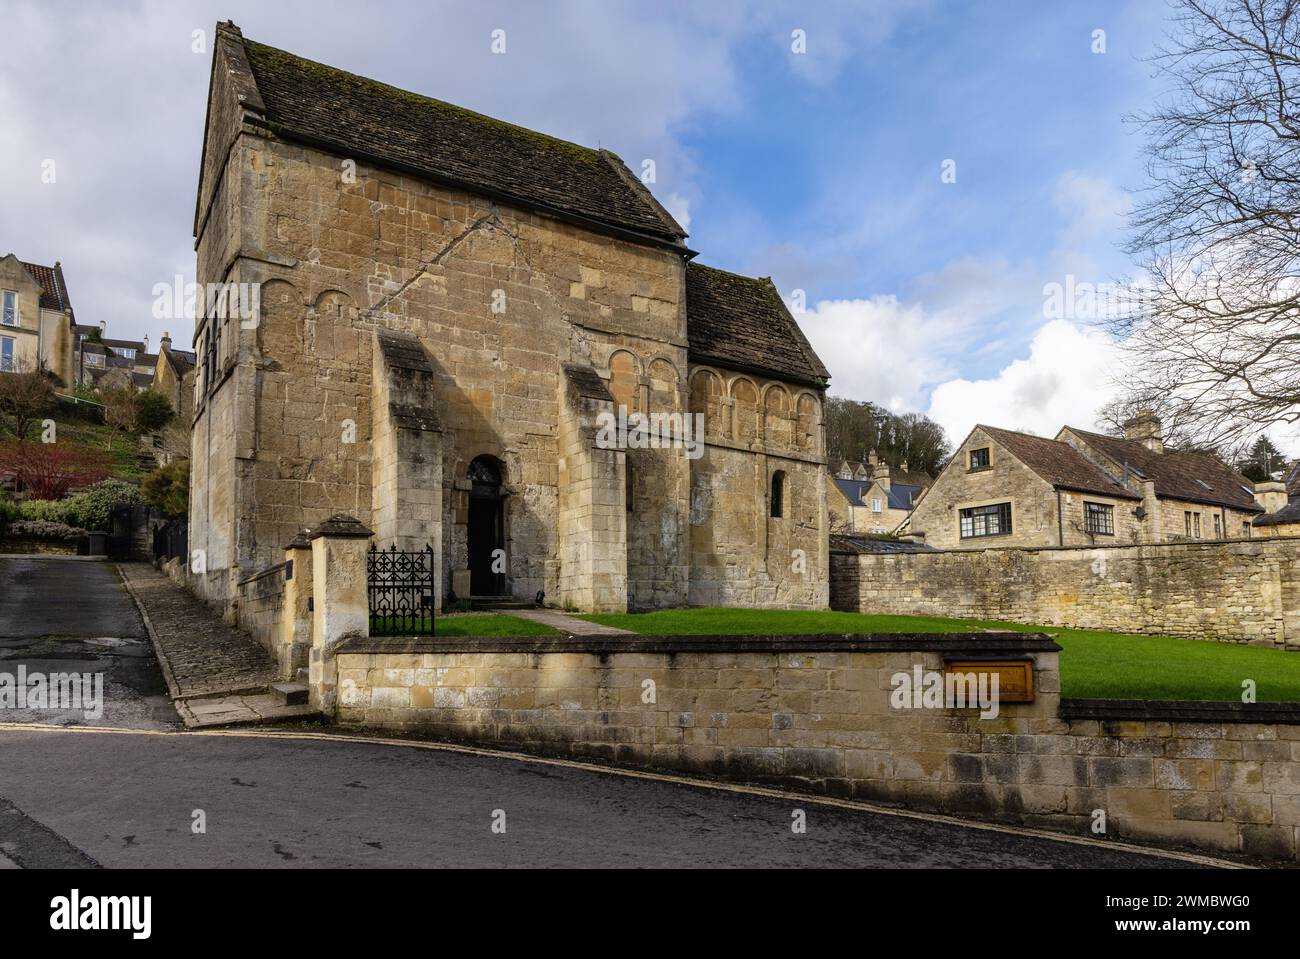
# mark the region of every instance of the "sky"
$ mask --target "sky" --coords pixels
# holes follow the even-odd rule
[[[105,2],[0,0],[9,43],[0,64],[0,253],[64,268],[79,323],[107,322],[111,337],[190,340],[191,325],[152,316],[154,285],[194,275],[193,214],[214,24],[232,18],[251,39],[577,142],[612,149],[639,173],[653,160],[655,194],[688,230],[700,263],[773,278],[832,374],[831,393],[931,415],[957,443],[977,421],[1050,435],[1065,423],[1091,429],[1097,409],[1118,391],[1116,345],[1087,318],[1055,315],[1044,306],[1047,284],[1107,283],[1129,274],[1124,216],[1143,181],[1142,139],[1125,117],[1147,108],[1160,93],[1146,57],[1163,34],[1168,8],[1161,0],[868,0],[849,2],[566,0],[518,2]],[[493,31],[504,31],[505,53],[493,52]]]

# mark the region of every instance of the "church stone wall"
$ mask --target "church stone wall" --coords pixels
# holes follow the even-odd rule
[[[739,392],[701,401],[728,419],[703,459],[691,460],[684,449],[630,449],[612,458],[584,445],[582,457],[604,466],[591,475],[591,504],[624,509],[619,519],[586,513],[567,493],[560,472],[580,437],[562,435],[565,365],[594,370],[626,413],[692,410],[685,316],[685,253],[617,239],[456,190],[280,140],[229,107],[237,95],[255,110],[260,98],[243,74],[242,53],[222,45],[214,80],[198,218],[198,283],[249,283],[260,291],[260,311],[252,322],[219,309],[198,324],[191,541],[207,564],[197,588],[212,599],[229,599],[235,583],[282,560],[282,549],[301,530],[343,511],[373,529],[397,527],[375,498],[391,484],[392,436],[375,436],[374,332],[383,328],[418,338],[430,359],[428,410],[440,425],[441,529],[430,520],[429,542],[441,541],[442,588],[468,564],[469,463],[490,456],[502,473],[507,591],[518,597],[597,597],[590,565],[579,588],[564,563],[590,563],[560,541],[575,522],[591,526],[592,540],[623,536],[624,569],[602,569],[606,591],[623,577],[626,606],[635,609],[706,602],[826,606],[827,595],[824,465],[820,433],[821,391],[721,373]],[[788,474],[786,517],[768,520],[766,506],[771,471]],[[699,491],[716,512],[694,521]]]

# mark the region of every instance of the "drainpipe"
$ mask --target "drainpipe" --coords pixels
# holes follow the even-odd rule
[[[1058,509],[1058,543],[1062,548],[1064,545],[1064,524],[1063,513],[1062,496],[1060,488],[1057,487],[1056,494]]]

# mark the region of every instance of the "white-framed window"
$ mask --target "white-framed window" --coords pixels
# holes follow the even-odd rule
[[[127,359],[134,359],[136,355],[136,350],[129,348],[115,348],[114,351],[120,356]]]
[[[15,340],[11,337],[0,337],[0,371],[7,372],[13,372],[15,369]]]
[[[878,497],[873,497],[871,501],[871,508],[873,513],[882,513],[882,500]]]
[[[16,291],[4,290],[0,295],[0,324],[8,326],[19,326],[18,299]]]

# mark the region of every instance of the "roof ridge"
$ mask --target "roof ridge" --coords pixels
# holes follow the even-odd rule
[[[599,156],[602,151],[600,147],[592,147],[527,127],[434,97],[388,83],[306,57],[288,50],[257,41],[240,34],[240,38],[246,49],[250,45],[274,52],[331,72],[355,79],[368,85],[381,87],[394,92],[454,110],[491,123],[503,125],[521,133],[551,141],[564,146],[575,147]],[[250,62],[250,68],[256,81],[256,71]]]
[[[631,172],[620,156],[604,148],[597,148],[597,151],[624,181],[647,200],[668,229],[676,232],[683,238],[690,235],[663,206],[645,184]]]

